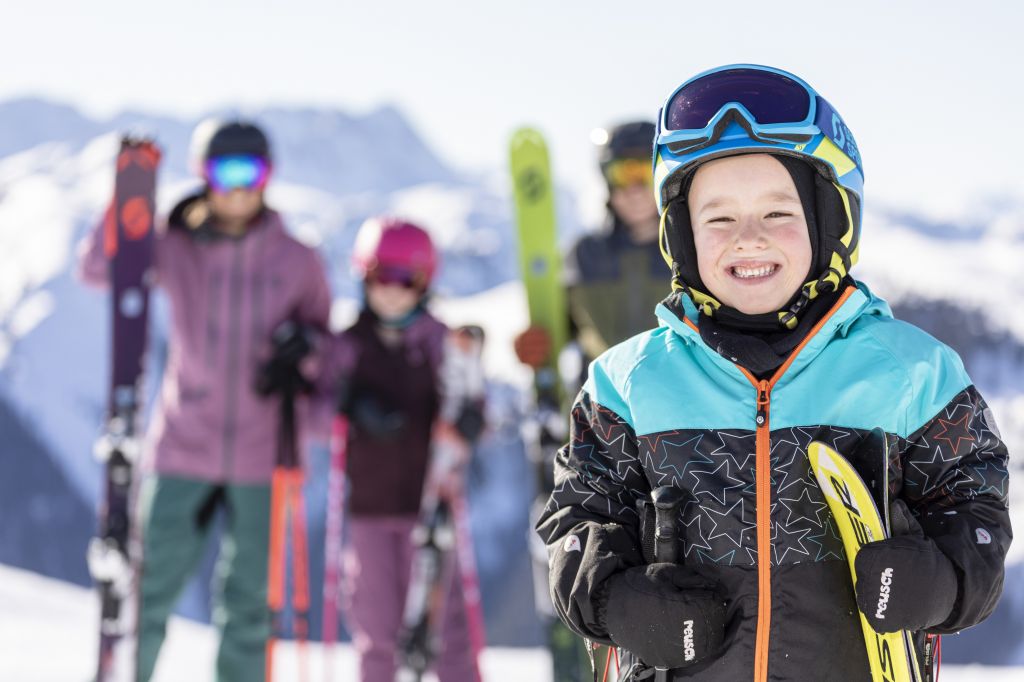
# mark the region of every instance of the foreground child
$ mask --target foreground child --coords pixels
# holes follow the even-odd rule
[[[1006,503],[1008,456],[990,412],[953,351],[909,324],[894,320],[887,304],[848,275],[857,258],[863,190],[862,164],[850,131],[827,102],[794,75],[766,67],[743,65],[714,69],[685,82],[668,99],[661,113],[654,162],[655,193],[662,216],[662,244],[675,292],[655,310],[661,326],[612,348],[595,362],[572,411],[572,438],[556,460],[556,488],[537,528],[549,546],[552,594],[559,615],[580,635],[626,649],[644,663],[632,671],[640,680],[668,668],[667,679],[736,680],[869,680],[870,674],[859,610],[878,631],[911,630],[920,644],[927,633],[950,633],[975,625],[991,613],[1002,590],[1003,560],[1011,539]],[[867,545],[858,556],[856,593],[838,533],[808,465],[807,448],[812,439],[826,442],[850,457],[872,428],[883,427],[895,455],[888,462],[894,524],[906,533]],[[644,563],[637,503],[665,484],[684,491],[678,521],[682,540],[679,563]],[[879,567],[892,568],[886,610],[881,613]]]

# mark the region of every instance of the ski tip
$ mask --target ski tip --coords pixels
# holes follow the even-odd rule
[[[536,144],[545,145],[545,140],[543,135],[537,128],[530,126],[523,126],[514,130],[511,137],[511,146],[513,150],[525,144]]]
[[[131,163],[137,164],[149,170],[155,169],[161,160],[162,152],[156,141],[155,136],[135,133],[123,133],[120,140],[120,146],[118,166],[119,170]]]
[[[834,497],[838,494],[833,488],[829,474],[839,474],[843,467],[840,461],[843,457],[832,448],[819,441],[812,441],[808,446],[808,456],[814,476],[826,497]]]
[[[133,130],[129,129],[121,133],[120,140],[122,148],[127,147],[147,146],[156,144],[156,137],[155,133],[138,130]]]

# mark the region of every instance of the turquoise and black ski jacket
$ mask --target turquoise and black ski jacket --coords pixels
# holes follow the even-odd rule
[[[824,498],[810,470],[806,447],[817,439],[850,456],[870,430],[880,426],[888,435],[890,462],[853,461],[865,480],[876,481],[887,468],[890,496],[904,499],[928,534],[956,566],[960,590],[951,616],[931,632],[954,632],[980,622],[992,612],[1002,589],[1004,558],[1012,537],[1007,510],[1007,453],[989,410],[953,351],[914,326],[895,320],[887,304],[860,285],[850,286],[774,375],[762,381],[705,345],[697,329],[697,311],[682,294],[656,307],[660,326],[610,349],[592,364],[589,377],[571,412],[571,439],[555,460],[555,488],[537,527],[549,547],[551,594],[559,615],[578,635],[610,644],[604,620],[604,583],[610,575],[643,563],[637,503],[658,486],[674,485],[689,493],[680,511],[683,563],[720,582],[728,598],[730,622],[725,652],[716,660],[672,673],[672,679],[729,680],[870,680],[868,661],[845,552]]]

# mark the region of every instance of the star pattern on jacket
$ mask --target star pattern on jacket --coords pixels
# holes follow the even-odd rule
[[[811,495],[811,485],[802,488],[799,494],[796,498],[779,497],[779,501],[786,509],[788,513],[786,520],[786,525],[792,525],[800,520],[805,519],[821,529],[829,515],[827,502],[822,499],[814,499]]]
[[[670,434],[650,435],[638,438],[638,445],[645,472],[652,486],[671,484],[687,490],[692,494],[679,512],[684,530],[684,555],[699,562],[757,564],[756,534],[756,435],[753,431],[675,432]],[[830,517],[825,500],[813,479],[807,456],[807,444],[822,435],[817,427],[773,430],[769,458],[769,478],[772,491],[769,512],[773,562],[788,562],[837,559],[843,556],[841,541],[835,533],[823,531]],[[846,442],[852,434],[848,429],[827,433],[829,442]]]
[[[635,506],[659,485],[673,485],[691,493],[679,510],[683,539],[683,553],[688,561],[735,565],[757,565],[757,472],[756,433],[751,430],[675,430],[636,436],[628,422],[583,395],[574,410],[572,443],[560,453],[561,460],[571,464],[563,469],[549,505],[577,505],[608,519],[640,519]],[[888,462],[879,462],[872,478],[889,466],[890,494],[905,494],[910,502],[924,500],[946,506],[984,494],[1005,498],[1008,474],[999,461],[978,453],[986,443],[1000,442],[980,416],[987,408],[972,389],[955,398],[939,416],[907,440],[888,433]],[[770,550],[772,564],[841,560],[846,556],[828,506],[811,470],[806,450],[813,439],[823,441],[846,455],[855,451],[867,432],[828,426],[805,426],[772,430],[768,455]]]
[[[646,469],[657,473],[658,478],[654,483],[653,487],[665,485],[673,485],[679,487],[684,487],[687,471],[691,466],[711,465],[715,463],[699,450],[704,434],[700,434],[687,438],[678,432],[673,433],[680,442],[675,442],[666,438],[659,441],[660,451],[644,452],[644,459],[647,463]],[[677,454],[681,452],[693,453],[689,457],[681,458]],[[681,467],[674,464],[681,459],[685,460]]]
[[[829,516],[821,533],[814,535],[807,535],[806,540],[817,545],[816,554],[814,558],[815,561],[823,561],[831,559],[846,561],[846,557],[843,545],[833,519]]]
[[[730,471],[729,461],[723,461],[714,470],[695,469],[689,472],[695,481],[690,488],[694,495],[707,495],[720,505],[725,506],[729,491],[743,488],[745,484],[741,479],[735,477]]]
[[[958,457],[960,450],[961,442],[971,443],[976,442],[976,438],[970,433],[968,426],[968,420],[971,416],[970,412],[964,411],[961,417],[955,421],[949,421],[939,418],[937,421],[940,428],[939,432],[934,435],[932,439],[945,441],[949,445],[950,451],[952,457]]]
[[[903,490],[912,502],[927,502],[947,508],[982,495],[989,495],[1000,500],[1006,500],[1008,472],[1005,462],[1005,450],[998,437],[992,430],[993,426],[988,406],[972,385],[956,396],[941,413],[901,443],[903,460],[906,464],[902,471]]]
[[[720,510],[710,507],[704,508],[708,515],[713,520],[714,526],[707,536],[709,542],[722,537],[734,544],[741,549],[745,542],[744,536],[749,533],[756,533],[756,512],[748,510],[747,500],[741,496],[730,508]],[[737,516],[737,506],[739,523],[735,523]],[[719,516],[718,520],[714,520],[713,516]],[[726,531],[730,527],[734,532]],[[747,543],[752,542],[748,538]]]
[[[773,526],[772,548],[775,554],[774,566],[786,563],[786,557],[789,552],[809,558],[809,551],[803,543],[804,538],[811,532],[810,528],[795,526],[791,528],[776,522]],[[789,563],[795,563],[800,561],[799,557],[794,556],[794,560]]]

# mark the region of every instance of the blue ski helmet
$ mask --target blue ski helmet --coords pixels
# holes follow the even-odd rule
[[[835,290],[857,260],[863,198],[863,166],[854,137],[835,109],[801,78],[780,69],[752,64],[733,64],[706,71],[684,82],[669,95],[659,114],[653,159],[654,195],[662,216],[660,242],[664,258],[673,271],[673,289],[688,290],[695,302],[708,313],[721,305],[705,292],[693,291],[700,278],[684,275],[695,270],[686,196],[694,173],[702,163],[722,157],[753,153],[766,153],[797,158],[817,171],[815,192],[819,234],[811,237],[819,245],[812,264],[811,281],[804,285],[800,304],[778,315],[787,328],[796,325],[796,315],[807,301],[826,291]]]

